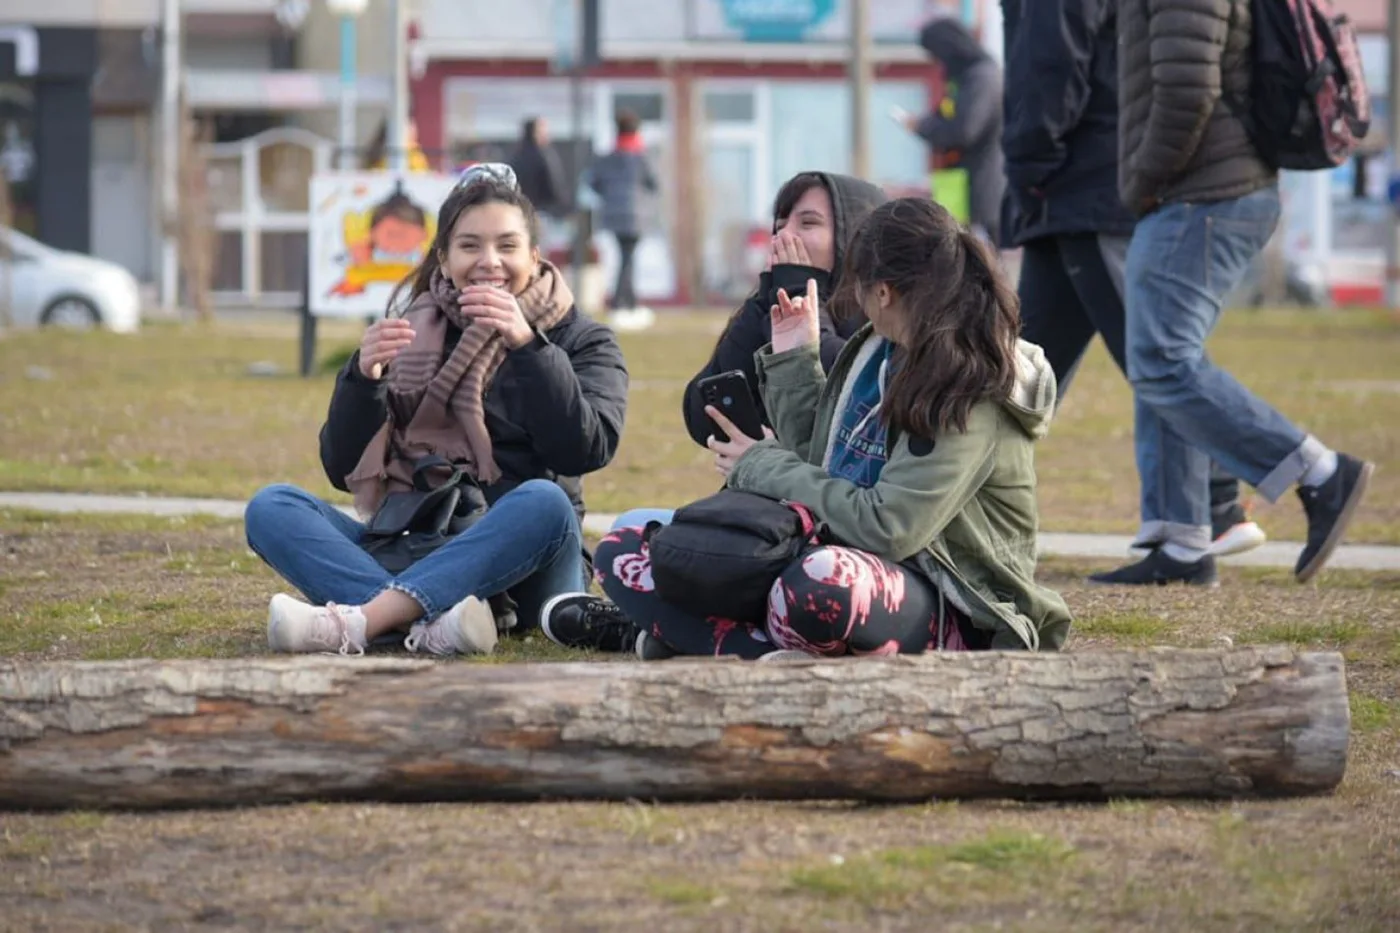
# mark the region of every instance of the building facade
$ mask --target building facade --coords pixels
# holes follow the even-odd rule
[[[157,279],[163,226],[160,204],[160,97],[164,35],[161,0],[8,0],[0,6],[0,166],[12,189],[15,225],[52,246],[85,252],[124,265],[143,282]],[[340,88],[340,28],[321,0],[180,0],[183,101],[209,141],[209,191],[219,238],[214,287],[228,303],[291,304],[298,300],[304,271],[307,182],[312,171],[333,159]],[[388,0],[370,0],[358,33],[358,143],[364,144],[382,121],[389,94]]]
[[[87,251],[90,244],[90,201],[93,140],[92,80],[96,67],[96,30],[90,27],[0,24],[0,169],[8,181],[11,221],[16,228],[62,249]]]
[[[644,140],[661,188],[645,207],[645,232],[637,256],[639,296],[652,303],[697,302],[752,287],[743,257],[754,230],[768,225],[773,197],[784,180],[802,170],[851,171],[851,92],[846,76],[850,14],[846,0],[705,0],[601,0],[600,64],[576,83],[568,67],[572,30],[569,0],[513,0],[511,17],[490,16],[491,0],[422,0],[414,49],[413,105],[421,141],[444,168],[472,160],[504,157],[516,143],[524,118],[545,117],[569,175],[613,144],[613,115],[626,108],[641,116]],[[871,180],[895,190],[928,192],[927,148],[891,118],[895,109],[924,113],[941,87],[937,70],[916,43],[918,30],[936,4],[925,0],[885,0],[870,4],[876,76],[870,112]],[[597,240],[606,267],[616,262],[606,237]],[[568,236],[558,228],[553,246]]]

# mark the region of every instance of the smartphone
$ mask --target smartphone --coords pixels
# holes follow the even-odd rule
[[[764,423],[760,415],[747,379],[742,370],[733,370],[702,379],[698,385],[704,404],[715,408],[724,414],[743,433],[755,439],[762,439]],[[715,437],[728,440],[728,435],[709,418]]]

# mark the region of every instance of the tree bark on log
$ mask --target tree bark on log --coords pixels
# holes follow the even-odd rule
[[[151,808],[240,805],[302,800],[511,800],[553,798],[692,800],[849,798],[890,802],[959,797],[1094,799],[1123,796],[1234,796],[1305,794],[1331,791],[1344,777],[1350,716],[1343,661],[1339,654],[1263,647],[1225,650],[1150,650],[1076,654],[988,653],[758,664],[704,659],[663,662],[483,665],[412,660],[325,658],[0,664],[0,808]]]

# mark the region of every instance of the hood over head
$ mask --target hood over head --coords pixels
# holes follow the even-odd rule
[[[876,207],[891,199],[884,190],[874,184],[849,175],[826,173],[817,173],[831,196],[833,207],[833,225],[834,259],[832,275],[833,283],[839,280],[843,268],[848,247],[860,225]]]
[[[950,76],[960,75],[973,65],[985,60],[990,60],[990,56],[973,35],[955,16],[947,15],[934,18],[923,26],[919,40],[921,46],[934,58],[942,64]]]
[[[821,172],[803,172],[793,176],[814,175],[819,179],[831,198],[833,209],[833,230],[834,260],[831,274],[833,285],[840,277],[849,244],[860,224],[876,207],[891,199],[881,187],[850,175]],[[778,219],[774,216],[771,231],[776,232]]]
[[[1027,435],[1033,439],[1043,438],[1048,433],[1057,398],[1057,383],[1052,369],[1041,346],[1018,339],[1017,354],[1017,374],[1011,397],[1002,403],[1007,411],[1015,418]]]

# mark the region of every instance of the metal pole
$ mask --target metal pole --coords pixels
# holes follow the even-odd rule
[[[574,285],[577,294],[582,294],[584,270],[587,260],[587,216],[584,208],[578,197],[577,185],[587,167],[584,158],[587,150],[583,128],[584,95],[583,90],[583,63],[576,55],[571,81],[571,95],[573,150],[573,172],[576,188],[573,199],[575,225],[572,249],[572,258]]]
[[[177,225],[179,206],[178,176],[180,159],[181,22],[180,0],[162,0],[163,33],[160,132],[161,150],[160,209],[161,220],[160,303],[167,313],[174,313],[178,306],[178,248]]]
[[[340,27],[340,97],[338,157],[336,161],[337,167],[343,170],[355,168],[356,128],[356,72],[357,40],[356,19],[351,16],[342,16]]]
[[[409,108],[407,37],[409,0],[390,0],[393,35],[391,45],[393,88],[390,114],[389,153],[388,164],[391,170],[401,172],[408,168],[406,142]]]
[[[1388,14],[1389,54],[1388,77],[1388,106],[1387,117],[1389,152],[1389,178],[1387,182],[1387,192],[1400,176],[1400,64],[1396,61],[1400,52],[1400,0],[1390,0]],[[1400,207],[1392,204],[1388,227],[1385,292],[1387,306],[1393,310],[1400,310]]]
[[[869,0],[851,0],[851,43],[849,69],[852,104],[851,114],[852,172],[856,177],[868,179],[870,172],[870,102],[873,79],[873,62],[869,15]]]

